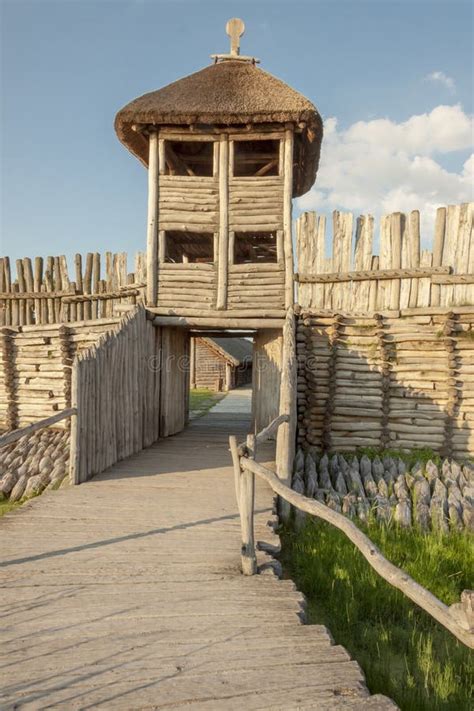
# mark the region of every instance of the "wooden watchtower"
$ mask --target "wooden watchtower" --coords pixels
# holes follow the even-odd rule
[[[119,139],[148,169],[147,306],[164,319],[191,325],[209,325],[219,328],[276,325],[293,301],[292,199],[306,192],[315,180],[322,136],[322,120],[311,102],[281,81],[257,67],[258,59],[240,55],[239,40],[244,30],[243,21],[234,19],[227,23],[227,32],[231,38],[230,54],[213,55],[212,65],[156,91],[141,96],[120,110],[114,124]]]

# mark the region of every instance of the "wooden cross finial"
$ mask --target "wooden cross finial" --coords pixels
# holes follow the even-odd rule
[[[227,22],[226,27],[226,32],[231,39],[231,43],[230,54],[238,56],[240,53],[240,37],[244,34],[245,30],[245,24],[241,19],[237,18],[232,18]]]

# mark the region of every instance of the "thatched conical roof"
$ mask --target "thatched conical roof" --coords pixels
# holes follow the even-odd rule
[[[322,134],[322,120],[314,105],[307,99],[280,80],[249,62],[230,60],[216,63],[153,92],[148,93],[132,101],[118,112],[115,121],[115,128],[120,141],[147,166],[148,162],[148,138],[132,129],[132,124],[177,125],[202,124],[215,124],[227,126],[253,124],[269,123],[304,122],[307,127],[295,137],[295,168],[294,195],[300,195],[306,192],[314,182],[318,166]]]

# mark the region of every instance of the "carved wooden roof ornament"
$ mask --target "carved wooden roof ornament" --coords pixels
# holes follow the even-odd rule
[[[240,37],[245,33],[245,23],[239,18],[231,18],[226,24],[226,32],[230,39],[230,54],[215,54],[211,55],[215,62],[226,61],[231,60],[245,62],[250,62],[254,64],[258,63],[261,61],[254,57],[240,55]]]

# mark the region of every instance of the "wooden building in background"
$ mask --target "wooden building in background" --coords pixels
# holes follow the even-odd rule
[[[191,351],[190,378],[191,388],[206,388],[217,391],[226,391],[252,382],[252,375],[253,343],[249,339],[232,337],[220,337],[214,338],[200,337],[191,339]]]

